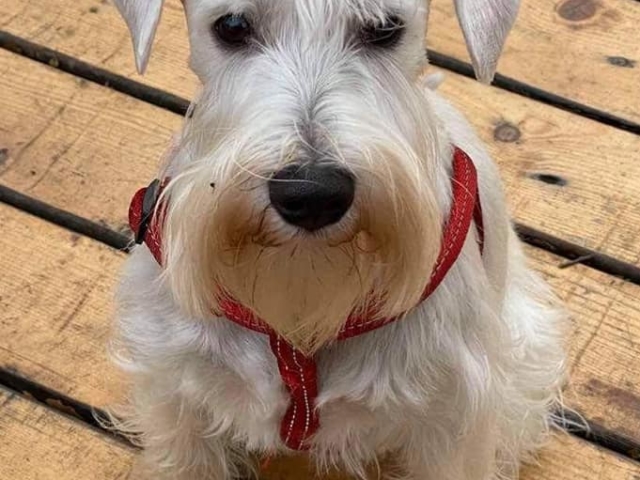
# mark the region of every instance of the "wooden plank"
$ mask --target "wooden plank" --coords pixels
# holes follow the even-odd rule
[[[197,87],[197,80],[187,67],[189,51],[185,20],[180,0],[166,0],[153,51],[146,75],[142,77],[136,73],[131,44],[125,24],[112,2],[104,0],[59,0],[53,10],[48,0],[3,0],[0,9],[0,22],[1,29],[53,49],[150,85],[170,91],[191,99]]]
[[[568,269],[559,269],[560,259],[550,254],[532,249],[528,249],[534,268],[543,274],[567,308],[571,316],[572,328],[569,334],[569,368],[570,384],[564,399],[568,406],[576,409],[591,421],[640,441],[640,361],[638,353],[640,349],[640,287],[582,266],[575,266]]]
[[[8,254],[0,256],[0,293],[0,338],[6,339],[0,349],[0,366],[15,369],[23,375],[86,403],[103,406],[123,399],[125,389],[120,378],[106,358],[106,346],[113,317],[112,296],[124,255],[86,238],[80,238],[65,230],[0,203],[0,224],[4,227],[0,240],[0,250]],[[640,287],[582,266],[559,270],[561,259],[539,249],[527,248],[534,268],[543,272],[572,315],[573,330],[569,339],[571,374],[571,384],[565,395],[567,404],[612,430],[618,430],[640,441],[640,360],[637,354],[640,341]]]
[[[24,193],[109,226],[116,230],[127,230],[126,215],[131,195],[140,186],[149,182],[155,173],[155,168],[174,131],[183,123],[179,116],[124,95],[71,76],[4,51],[0,51],[0,65],[3,72],[0,79],[0,147],[4,153],[0,159],[0,182]]]
[[[640,31],[636,28],[640,21],[640,5],[634,0],[523,0],[520,14],[500,65],[500,72],[510,77],[636,122],[640,122],[640,111],[632,99],[640,98]],[[197,83],[186,67],[188,48],[184,17],[178,0],[167,0],[147,76],[142,78],[136,75],[129,42],[124,25],[112,5],[102,0],[59,0],[58,7],[53,12],[46,0],[5,0],[0,7],[0,19],[4,19],[1,29],[122,74],[190,98]],[[466,61],[468,57],[454,14],[452,0],[433,0],[428,38],[431,47],[438,51]]]
[[[0,388],[0,473],[0,480],[71,480],[93,478],[112,480],[139,479],[130,475],[134,458],[132,450],[76,421]],[[525,468],[522,480],[573,480],[581,478],[597,478],[601,480],[636,480],[640,474],[640,465],[571,437],[559,435],[542,451],[538,466]],[[320,480],[302,457],[277,459],[261,476],[261,480],[291,480],[304,478]],[[322,480],[347,480],[346,475],[334,474]]]
[[[634,264],[640,263],[640,164],[640,137],[545,105],[456,75],[449,75],[440,88],[441,93],[465,113],[499,165],[512,213],[516,220],[543,231]]]
[[[0,367],[16,371],[20,374],[89,404],[101,406],[122,400],[125,395],[117,373],[107,359],[107,344],[114,315],[113,294],[118,273],[125,256],[95,241],[77,235],[0,203],[0,225],[2,225],[0,267],[3,274],[0,279],[0,336],[3,340],[0,349]]]
[[[0,480],[84,480],[89,479],[112,480],[124,480],[129,477],[133,456],[132,450],[104,435],[87,427],[83,424],[23,398],[0,387]]]
[[[640,124],[640,111],[637,107],[640,94],[640,5],[636,0],[522,0],[519,16],[499,65],[499,72],[509,77]],[[428,37],[429,47],[438,52],[469,62],[461,31],[456,22],[453,0],[433,0]]]
[[[554,439],[550,445],[542,451],[537,465],[532,465],[525,468],[522,475],[522,480],[573,480],[586,479],[609,480],[638,480],[639,464],[628,460],[597,447],[569,436]]]
[[[117,230],[126,229],[125,219],[129,198],[138,187],[147,183],[155,174],[157,161],[168,145],[171,134],[182,122],[177,116],[124,95],[83,81],[15,55],[0,51],[0,60],[4,73],[0,78],[0,148],[5,147],[4,161],[0,161],[0,183],[80,215],[108,225]],[[633,135],[455,75],[449,75],[440,90],[470,115],[479,133],[500,165],[516,220],[565,239],[634,263],[640,262],[640,200],[636,194],[640,189],[640,137]],[[541,179],[557,179],[562,185],[545,184]]]

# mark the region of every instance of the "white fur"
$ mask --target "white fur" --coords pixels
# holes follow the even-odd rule
[[[115,351],[118,363],[132,378],[131,404],[121,424],[145,446],[143,461],[151,479],[220,480],[234,479],[251,469],[251,456],[286,452],[278,433],[288,400],[267,338],[211,314],[217,308],[217,286],[230,291],[297,346],[316,352],[321,390],[317,404],[322,426],[312,441],[311,454],[321,469],[336,465],[362,477],[380,455],[390,453],[398,465],[393,475],[416,480],[484,480],[516,478],[520,462],[545,440],[564,370],[560,315],[546,286],[527,267],[519,242],[511,227],[497,169],[464,118],[433,90],[441,79],[421,79],[427,6],[419,0],[186,0],[192,48],[191,65],[203,82],[203,91],[162,173],[173,178],[166,197],[170,205],[165,232],[165,269],[158,266],[145,246],[135,249],[128,263],[119,293],[119,333]],[[433,295],[402,319],[382,329],[341,342],[331,342],[351,308],[364,306],[369,292],[385,292],[387,314],[413,307],[431,272],[450,205],[450,175],[453,144],[468,152],[478,169],[485,226],[485,252],[481,258],[473,229],[456,264]],[[357,180],[356,200],[344,219],[314,236],[286,224],[269,206],[265,180],[279,167],[308,153],[309,148],[352,170]],[[356,24],[384,16],[389,10],[404,17],[407,24],[404,40],[394,50],[370,51],[343,41]],[[248,12],[262,33],[255,51],[230,52],[217,45],[209,33],[212,20],[229,12]]]
[[[146,69],[156,31],[161,15],[164,0],[113,0],[126,21],[132,36],[136,66],[139,73],[143,73]]]
[[[507,36],[517,16],[520,0],[455,0],[455,4],[459,22],[462,29],[476,75],[479,80],[489,84],[493,79],[497,64]]]

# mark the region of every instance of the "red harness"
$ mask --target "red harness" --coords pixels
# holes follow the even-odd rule
[[[273,331],[269,326],[249,309],[230,298],[226,298],[219,305],[226,318],[246,328],[269,336],[271,349],[276,358],[281,378],[290,396],[289,406],[281,422],[280,435],[285,445],[294,450],[306,450],[309,446],[307,441],[318,429],[320,424],[315,404],[318,393],[317,366],[314,357],[306,356]],[[454,152],[452,178],[452,201],[451,210],[445,227],[441,250],[427,286],[421,298],[420,304],[438,287],[458,257],[465,242],[472,220],[475,221],[479,245],[482,253],[484,237],[481,206],[478,191],[477,174],[473,162],[467,154],[457,147]],[[154,214],[160,189],[159,181],[155,180],[149,187],[139,190],[133,197],[129,212],[129,222],[139,244],[144,242],[158,262],[162,264],[161,238],[162,222],[155,222]],[[339,333],[338,340],[342,340],[380,328],[396,320],[402,316],[372,320],[373,311],[358,316],[351,315]]]

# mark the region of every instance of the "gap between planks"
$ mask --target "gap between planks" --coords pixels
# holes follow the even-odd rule
[[[637,61],[640,57],[640,10],[638,2],[630,0],[522,0],[519,14],[500,59],[499,72],[522,82],[633,121],[640,124],[640,113],[629,100],[638,95]],[[129,37],[124,22],[112,3],[96,0],[60,0],[60,11],[48,11],[47,2],[23,0],[5,0],[0,10],[8,20],[2,27],[6,31],[151,85],[191,98],[196,83],[193,75],[184,66],[189,51],[183,7],[178,0],[167,0],[155,43],[156,54],[144,79],[135,73]],[[453,2],[449,0],[433,0],[430,5],[427,44],[432,50],[470,63],[462,32],[456,18]]]
[[[62,412],[0,387],[0,476],[1,480],[77,480],[89,478],[111,480],[134,479],[130,475],[131,466],[134,461],[134,450],[75,420]]]
[[[640,135],[640,124],[572,100],[503,75],[497,72],[491,85],[496,87],[580,116],[594,120],[617,129]],[[476,79],[471,65],[455,58],[428,49],[427,55],[431,64],[469,78]]]
[[[110,427],[112,424],[106,411],[85,403],[23,376],[16,370],[0,366],[0,386],[38,403],[71,417],[94,429],[104,433],[131,448],[137,448],[124,434]]]

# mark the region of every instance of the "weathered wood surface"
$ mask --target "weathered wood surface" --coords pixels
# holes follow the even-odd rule
[[[131,196],[139,186],[148,184],[155,172],[155,168],[174,131],[180,127],[182,120],[179,116],[111,90],[82,80],[13,54],[0,50],[0,112],[0,148],[3,153],[0,162],[0,182],[24,193],[118,230],[125,230],[127,210]]]
[[[640,329],[640,287],[583,266],[575,266],[564,270],[557,267],[563,263],[562,259],[536,249],[527,248],[534,270],[541,272],[565,305],[570,315],[572,328],[569,332],[569,385],[564,397],[566,404],[582,413],[587,419],[640,441]]]
[[[640,6],[636,0],[523,0],[518,21],[510,37],[499,69],[501,73],[518,80],[636,122],[640,122],[640,111],[633,99],[640,98],[640,32],[637,27],[640,22]],[[5,0],[0,7],[0,28],[12,33],[116,72],[188,97],[192,97],[196,84],[195,78],[187,71],[188,46],[183,12],[178,0],[167,0],[147,76],[143,78],[136,76],[130,45],[124,24],[111,4],[105,0],[58,0],[58,9],[52,10],[47,0]],[[466,61],[468,57],[455,17],[452,0],[433,0],[428,38],[430,46],[438,51]]]
[[[640,4],[635,0],[522,0],[519,16],[500,61],[498,71],[511,78],[634,122],[640,123],[640,45]],[[433,0],[428,44],[435,51],[469,62],[461,31],[456,23],[453,0]]]
[[[124,228],[128,201],[137,188],[148,183],[155,174],[158,161],[167,147],[172,133],[182,122],[178,116],[126,96],[9,53],[0,51],[3,73],[0,80],[0,148],[5,148],[0,165],[0,183],[80,215],[106,224],[118,230]],[[635,192],[640,191],[640,137],[544,105],[456,75],[449,75],[440,90],[457,105],[468,112],[479,133],[500,165],[511,206],[516,220],[565,239],[609,254],[632,263],[640,262],[640,203]],[[564,185],[551,185],[540,180],[540,174],[557,180]]]
[[[56,9],[52,9],[49,0],[4,0],[0,6],[0,29],[109,70],[152,86],[167,90],[191,99],[197,87],[197,80],[187,67],[189,51],[184,14],[179,0],[167,0],[159,27],[150,64],[145,76],[141,77],[136,73],[130,38],[124,22],[110,0],[58,0]]]
[[[75,420],[71,419],[4,389],[0,387],[0,480],[127,480],[133,459],[133,451],[125,446]]]
[[[103,405],[121,400],[125,397],[122,385],[115,370],[107,360],[107,345],[114,314],[113,297],[117,276],[125,255],[97,242],[83,237],[0,203],[0,223],[2,227],[0,265],[0,336],[0,367],[17,371],[21,375],[75,398],[93,405]]]
[[[603,480],[638,480],[639,464],[622,458],[610,452],[570,437],[565,437],[555,440],[543,451],[540,457],[538,466],[530,466],[525,468],[521,480],[580,480],[584,479]]]
[[[640,198],[637,194],[640,187],[640,137],[524,98],[465,78],[449,76],[439,91],[466,114],[499,165],[514,219],[529,226],[632,263],[640,263]]]

